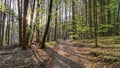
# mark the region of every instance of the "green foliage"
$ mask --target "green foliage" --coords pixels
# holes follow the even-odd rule
[[[88,26],[84,26],[78,29],[79,30],[82,32],[86,32],[90,29],[89,28]]]
[[[1,1],[0,4],[0,12],[4,12],[2,13],[7,12],[14,15],[15,13],[13,9],[11,9],[8,5],[4,5]]]
[[[71,27],[72,24],[71,23],[67,23],[66,30],[70,31],[70,35],[71,34],[72,26]],[[67,19],[66,21],[73,21],[71,19]],[[60,24],[59,23],[59,25],[60,25]]]
[[[98,29],[99,31],[97,32],[101,32],[105,33],[112,30],[114,28],[113,25],[109,24],[101,24],[99,28]]]
[[[77,38],[78,38],[78,34],[73,34],[72,37]]]
[[[87,25],[83,22],[83,17],[81,16],[76,18],[78,19],[76,20],[77,24],[77,31],[82,32],[83,32],[83,33],[88,31],[89,30],[89,26],[85,26]]]
[[[5,4],[4,6],[2,2],[0,2],[0,10],[1,12],[5,12],[7,8],[6,8]]]
[[[72,30],[72,25],[71,27],[70,25],[65,28],[68,30]]]

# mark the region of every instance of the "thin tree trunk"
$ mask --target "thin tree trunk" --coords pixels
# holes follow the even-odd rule
[[[93,38],[92,32],[93,34],[92,29],[92,17],[91,8],[92,10],[91,4],[91,0],[88,1],[89,7],[89,19],[88,17],[89,22],[88,20],[90,29],[89,32],[90,30],[90,38]]]
[[[120,21],[120,15],[119,17],[120,13],[120,3],[119,3],[117,11],[117,15],[116,19],[117,17],[116,21],[117,23],[115,29],[116,27],[116,35],[119,35],[118,29],[119,25],[118,24]]]
[[[57,24],[58,20],[57,22],[58,18],[58,13],[57,15],[58,7],[56,3],[56,7],[55,11],[56,9],[55,18],[55,32],[54,37],[54,41],[57,41]]]
[[[98,46],[97,41],[97,10],[96,5],[97,1],[93,1],[93,14],[94,18],[93,16],[94,20],[94,31],[95,43],[95,47],[97,47]]]

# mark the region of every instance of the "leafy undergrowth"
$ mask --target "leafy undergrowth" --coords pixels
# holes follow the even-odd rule
[[[94,39],[88,39],[80,40],[80,42],[88,44],[86,46],[87,51],[88,50],[89,50],[89,54],[92,56],[97,57],[101,60],[99,61],[110,63],[119,62],[120,60],[120,36],[109,36],[107,37],[99,37],[98,39],[98,43],[99,47],[95,48],[94,47]]]
[[[52,42],[46,42],[47,47],[48,46],[52,46],[55,45],[56,42],[54,41],[50,41]]]

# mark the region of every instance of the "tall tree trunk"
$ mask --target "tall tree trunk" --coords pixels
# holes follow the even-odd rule
[[[76,23],[76,17],[75,19],[76,13],[75,14],[76,9],[75,2],[76,1],[72,0],[72,23],[73,35],[73,39],[76,39],[75,35],[77,34]]]
[[[120,19],[120,3],[119,3],[117,11],[117,16],[116,19],[117,17],[116,21],[117,23],[116,24],[116,28],[115,26],[116,30],[116,35],[119,35],[119,30],[118,32],[119,28],[118,30]]]
[[[20,0],[18,0],[18,16],[19,28],[19,46],[22,46],[23,45],[23,41],[21,40],[23,40],[22,29],[22,8],[21,10],[22,7],[23,6],[20,6],[20,2],[21,4],[22,5],[22,1],[21,3]]]
[[[94,31],[95,43],[96,48],[98,46],[97,41],[97,6],[96,8],[97,4],[96,5],[97,1],[93,1],[93,13],[94,25]]]
[[[106,23],[105,22],[104,17],[105,19],[104,14],[105,16],[104,7],[104,0],[100,0],[100,24]],[[100,32],[100,36],[103,36],[105,34],[102,32]],[[102,28],[101,30],[103,30]]]
[[[4,44],[4,36],[5,26],[6,14],[6,13],[3,14],[3,18],[2,29],[2,40],[1,41],[3,47]],[[6,5],[6,0],[5,0],[4,4]]]
[[[111,15],[110,6],[109,8],[108,6],[107,13],[107,19],[108,25],[111,24]],[[109,6],[110,4],[110,0],[107,0],[107,5]],[[107,35],[110,35],[110,32],[108,27],[108,31]]]
[[[57,28],[58,16],[58,12],[57,14],[58,10],[58,7],[56,3],[56,7],[55,12],[56,10],[55,17],[55,32],[54,37],[54,41],[57,41],[57,30],[58,26]]]
[[[46,24],[46,28],[44,34],[41,45],[41,48],[45,48],[45,43],[47,34],[49,29],[51,17],[52,11],[52,6],[53,0],[50,0],[50,5],[48,15],[48,19]]]
[[[91,4],[91,0],[88,1],[89,7],[89,16],[88,20],[90,29],[89,32],[90,30],[90,38],[93,38],[92,32],[93,34],[92,29],[92,15],[91,11],[92,9]]]
[[[29,30],[27,34],[27,45],[29,42],[29,38],[30,40],[30,45],[32,42],[32,38],[33,34],[32,36],[33,32],[31,35],[31,29],[33,31],[32,27],[33,25],[33,19],[34,15],[33,17],[34,13],[35,5],[35,0],[33,0],[33,5],[32,10],[30,23]]]
[[[36,35],[36,42],[39,43],[40,41],[40,37],[39,39],[40,35],[39,28],[38,26],[41,24],[39,22],[41,19],[41,17],[39,21],[40,12],[37,11],[36,14],[36,23],[34,23],[38,25],[35,25],[36,29],[35,27]],[[42,3],[41,5],[39,0],[37,0],[37,9],[41,9],[41,7]],[[42,16],[42,15],[41,14],[41,16]]]
[[[23,44],[22,49],[25,50],[26,50],[27,40],[27,13],[29,0],[24,0],[24,10],[23,23]]]
[[[85,4],[85,22],[87,26],[88,20],[88,13],[87,15],[88,11],[86,10],[88,10],[87,6],[88,8],[87,0],[84,0]]]
[[[9,12],[9,17],[8,21],[9,19],[8,26],[8,41],[7,43],[9,46],[10,42],[10,28],[11,18],[11,14]],[[11,0],[9,1],[10,9],[11,7]],[[11,12],[11,11],[10,10],[10,12]]]

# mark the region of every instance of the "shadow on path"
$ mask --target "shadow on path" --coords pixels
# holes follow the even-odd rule
[[[79,65],[71,60],[61,55],[60,55],[55,51],[51,48],[46,48],[45,51],[53,61],[54,61],[52,66],[54,67],[52,68],[85,68],[81,65]]]
[[[77,44],[69,44],[69,41],[65,41],[64,43],[64,41],[60,41],[58,45],[55,45],[56,49],[57,47],[59,51],[60,50],[72,55],[78,57],[78,60],[82,60],[84,61],[88,60],[86,61],[98,62],[98,60],[94,60],[90,59],[87,57],[86,57],[80,53],[81,52],[76,49],[79,48],[86,46],[85,45]],[[74,48],[75,46],[75,50]],[[63,48],[60,48],[61,47]]]

